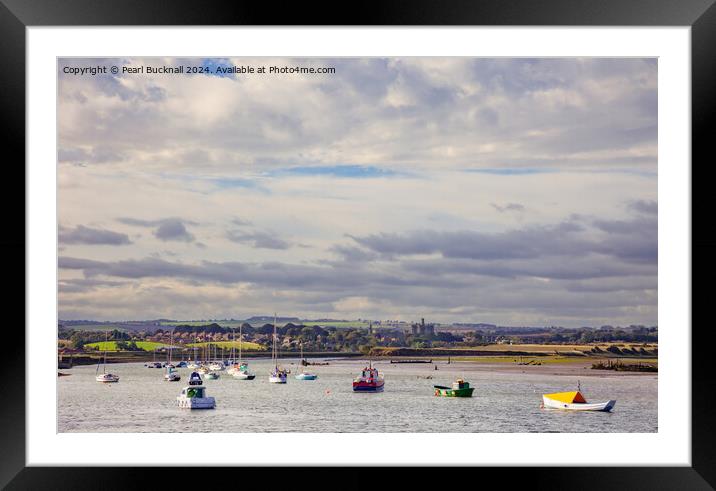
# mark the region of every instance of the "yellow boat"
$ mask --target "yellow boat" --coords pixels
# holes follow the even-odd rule
[[[580,411],[602,411],[609,412],[614,406],[617,400],[610,400],[605,402],[593,403],[588,403],[580,391],[573,391],[569,392],[564,392],[545,394],[543,396],[543,401],[541,407],[547,409],[556,409]]]

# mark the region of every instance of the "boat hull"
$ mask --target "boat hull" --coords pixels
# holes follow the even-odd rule
[[[215,409],[215,401],[214,397],[192,398],[181,397],[177,397],[178,407],[185,409]]]
[[[319,377],[317,375],[313,374],[299,374],[294,377],[298,380],[315,380]]]
[[[256,376],[255,374],[251,374],[239,372],[234,372],[233,377],[239,380],[254,380]]]
[[[287,383],[287,379],[284,375],[283,377],[279,376],[271,376],[269,377],[269,381],[270,383],[279,384],[285,384]]]
[[[555,409],[573,411],[593,411],[608,412],[612,410],[616,403],[616,400],[612,400],[596,403],[567,403],[549,398],[543,396],[543,400],[542,407],[546,409]]]
[[[473,392],[475,388],[453,389],[449,388],[447,389],[435,388],[435,396],[450,397],[472,397]]]
[[[108,374],[106,375],[100,375],[96,377],[96,381],[103,383],[115,383],[119,381],[119,377],[115,375]]]
[[[382,392],[384,388],[384,383],[377,384],[359,383],[353,383],[353,392]]]

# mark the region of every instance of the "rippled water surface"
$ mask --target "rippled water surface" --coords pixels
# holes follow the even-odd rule
[[[589,402],[617,399],[613,413],[574,413],[539,409],[542,393],[576,390],[576,376],[477,369],[467,363],[440,364],[437,372],[428,364],[391,365],[388,361],[374,364],[386,377],[385,392],[376,394],[352,393],[351,380],[363,366],[363,361],[332,361],[329,366],[309,367],[320,375],[316,381],[299,381],[292,377],[300,370],[293,360],[284,360],[284,365],[293,371],[286,385],[268,384],[270,360],[252,360],[249,367],[258,375],[254,381],[237,380],[222,371],[221,379],[205,381],[209,395],[216,397],[217,409],[206,411],[178,409],[175,398],[187,383],[190,369],[178,369],[183,379],[177,383],[164,382],[162,370],[146,368],[140,363],[110,365],[110,372],[120,375],[120,382],[111,385],[95,382],[95,366],[76,367],[62,372],[73,375],[58,378],[58,431],[64,432],[657,432],[657,378],[655,374],[643,375],[610,374],[580,377],[582,390]],[[476,388],[472,398],[445,398],[433,396],[433,384],[446,385],[462,375]]]

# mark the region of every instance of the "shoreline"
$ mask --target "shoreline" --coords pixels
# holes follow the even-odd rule
[[[631,376],[649,376],[658,377],[658,372],[601,370],[591,368],[593,363],[617,358],[591,357],[585,359],[581,357],[556,358],[540,357],[540,364],[519,364],[520,357],[507,357],[497,354],[493,357],[482,356],[471,359],[459,359],[462,357],[423,357],[427,359],[433,358],[431,363],[391,363],[391,357],[368,357],[364,355],[352,353],[319,353],[315,354],[304,354],[304,358],[321,359],[333,365],[361,365],[369,362],[381,366],[383,370],[413,370],[423,372],[427,375],[440,376],[441,373],[458,369],[468,372],[510,373],[508,374],[522,373],[529,375],[581,376],[601,378]],[[152,358],[147,356],[115,359],[108,357],[107,364],[142,363],[153,362]],[[300,354],[287,353],[281,359],[287,365],[297,365],[300,358]],[[645,363],[645,359],[620,357],[619,359],[629,363]],[[257,353],[247,359],[260,360],[271,359],[266,355]],[[85,366],[97,363],[98,358],[92,357],[91,362],[75,363],[74,366]],[[416,359],[416,357],[392,357],[393,360],[406,359]],[[652,363],[658,365],[658,360],[648,359]],[[71,370],[72,368],[63,367],[59,370]]]
[[[593,360],[576,360],[567,362],[537,365],[520,365],[510,362],[468,361],[457,361],[453,360],[448,364],[447,359],[428,364],[391,364],[389,360],[380,360],[372,359],[373,366],[378,365],[384,368],[396,366],[395,370],[423,367],[426,374],[437,376],[446,371],[462,370],[466,372],[511,373],[509,374],[519,373],[541,375],[573,376],[577,375],[602,378],[630,376],[649,376],[658,377],[658,372],[620,371],[592,369],[591,367]],[[357,360],[339,360],[336,364],[347,364]],[[367,362],[369,358],[362,358],[356,359],[362,362]],[[434,370],[436,365],[438,369]]]

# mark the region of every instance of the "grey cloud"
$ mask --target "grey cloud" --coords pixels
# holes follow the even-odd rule
[[[499,212],[501,213],[513,211],[516,212],[520,212],[525,211],[525,206],[518,203],[507,203],[503,205],[499,205],[495,203],[491,203],[491,206]]]
[[[181,241],[190,242],[194,241],[194,236],[188,232],[183,222],[177,219],[173,220],[169,219],[163,222],[154,232],[154,235],[159,239],[163,241]]]
[[[237,231],[229,231],[226,235],[229,240],[236,243],[241,243],[250,245],[255,248],[273,249],[284,250],[291,247],[290,243],[277,237],[273,234],[266,232],[255,232],[245,233]]]
[[[656,266],[652,264],[635,264],[603,255],[591,254],[580,257],[571,258],[567,261],[561,257],[544,257],[539,260],[495,260],[481,261],[462,259],[419,260],[404,260],[402,264],[404,269],[419,272],[425,276],[456,275],[476,275],[503,278],[533,277],[560,280],[591,280],[601,278],[621,278],[633,275],[656,275]]]
[[[236,217],[235,217],[231,219],[231,223],[234,225],[239,226],[247,226],[252,225],[252,222],[248,220],[243,219]]]
[[[127,245],[132,243],[127,234],[115,232],[108,230],[92,228],[81,225],[79,225],[73,229],[60,226],[58,237],[59,242],[63,244],[107,245]]]
[[[58,281],[58,291],[65,293],[82,293],[96,290],[102,287],[112,287],[125,284],[124,282],[105,280],[100,280],[88,278],[82,278],[78,279],[67,279]]]
[[[196,238],[187,229],[185,224],[190,224],[195,225],[198,223],[178,218],[169,218],[154,220],[137,219],[129,217],[121,217],[116,220],[127,225],[146,227],[156,227],[153,233],[156,238],[163,241],[174,241],[193,242]]]
[[[62,164],[65,163],[79,165],[85,165],[89,163],[99,164],[116,162],[120,162],[126,159],[126,155],[125,151],[112,143],[100,144],[94,143],[89,149],[72,147],[60,147],[58,150],[58,162]]]
[[[456,283],[438,278],[431,280],[408,273],[404,274],[386,269],[374,271],[349,265],[328,267],[311,265],[298,265],[275,262],[255,263],[203,261],[197,264],[174,262],[152,257],[147,258],[105,262],[65,256],[61,256],[58,261],[60,269],[81,270],[86,277],[109,276],[121,278],[144,278],[161,277],[213,282],[225,284],[247,282],[268,286],[290,288],[294,287],[309,288],[345,288],[355,291],[358,285],[378,285],[409,286],[417,283],[435,286],[450,286]]]
[[[638,218],[631,220],[596,220],[589,224],[581,224],[574,221],[580,217],[574,217],[570,220],[554,225],[533,226],[492,234],[475,231],[439,232],[425,230],[400,234],[384,233],[361,237],[350,236],[355,242],[369,250],[389,257],[439,253],[446,258],[460,258],[478,260],[537,259],[548,257],[561,257],[563,262],[566,258],[599,254],[635,262],[656,263],[658,246],[657,225],[655,220]],[[605,237],[596,237],[592,232],[596,230],[608,233]]]
[[[407,260],[389,263],[335,263],[328,267],[279,263],[202,262],[195,264],[172,262],[154,258],[105,262],[60,256],[60,268],[81,271],[87,280],[103,282],[103,277],[135,280],[157,278],[173,278],[189,285],[250,283],[257,302],[278,289],[292,293],[282,301],[284,308],[300,312],[313,308],[331,311],[332,303],[348,297],[364,297],[409,312],[429,310],[435,314],[454,315],[454,308],[471,318],[491,312],[487,319],[494,320],[510,315],[514,309],[549,316],[550,320],[564,319],[585,324],[587,319],[624,318],[638,305],[647,316],[653,315],[657,299],[652,292],[656,289],[656,266],[616,262],[612,259],[591,255],[568,261],[552,258],[535,262],[526,261],[484,262],[465,259],[423,260]],[[176,296],[170,289],[161,293],[162,299],[152,300],[151,308]],[[225,308],[231,310],[231,304],[214,300],[209,303],[212,312]],[[69,303],[62,309],[82,308],[80,304]],[[532,275],[550,280],[535,280]],[[513,268],[511,272],[500,268]]]
[[[342,245],[339,244],[332,247],[331,251],[341,256],[344,260],[349,262],[358,261],[368,261],[376,259],[380,256],[372,251],[368,251],[359,247]]]
[[[658,215],[658,203],[655,201],[637,200],[631,202],[628,204],[629,208],[637,212],[645,214]]]
[[[556,225],[546,226],[536,226],[494,234],[473,231],[441,232],[427,230],[410,232],[405,234],[387,233],[376,234],[364,237],[350,236],[354,241],[372,251],[387,255],[407,255],[439,253],[448,258],[496,259],[538,258],[544,255],[573,254],[582,253],[589,243],[576,235],[584,228],[575,222],[564,222]]]

